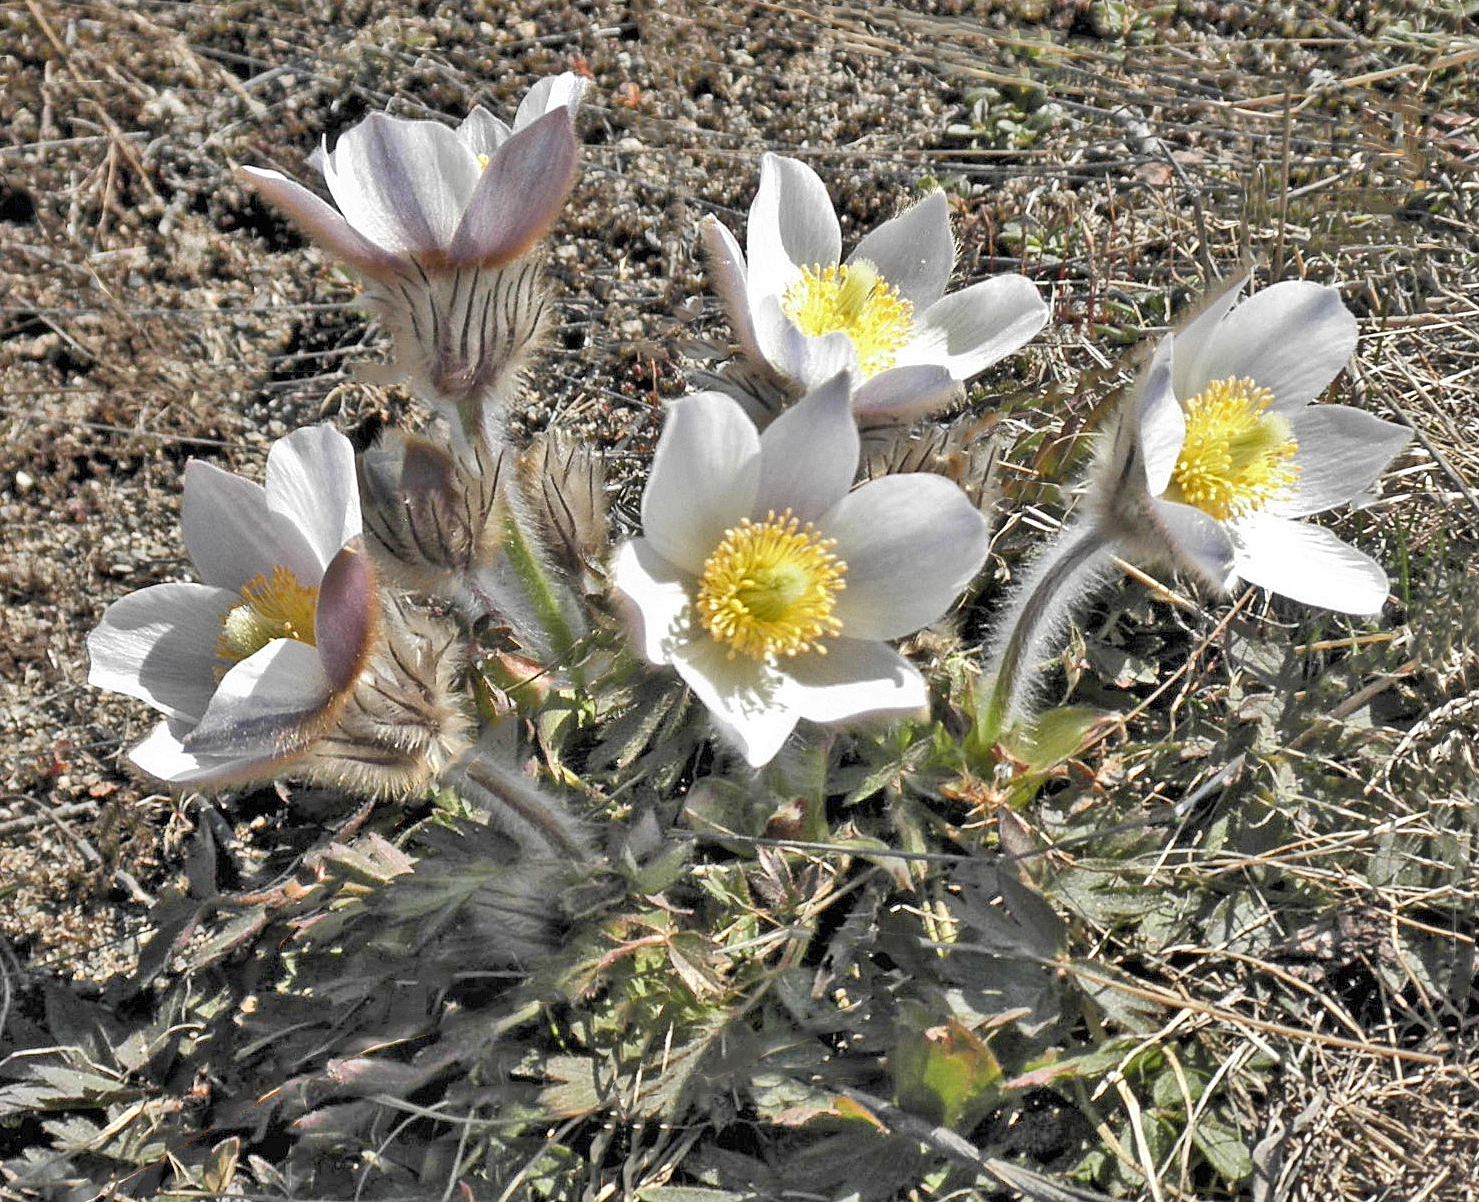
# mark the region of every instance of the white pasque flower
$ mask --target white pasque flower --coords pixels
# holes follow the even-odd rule
[[[1225,591],[1240,579],[1302,602],[1352,614],[1376,614],[1389,594],[1384,568],[1322,527],[1296,520],[1362,497],[1411,436],[1407,429],[1355,408],[1311,404],[1349,361],[1357,342],[1357,325],[1335,289],[1305,281],[1281,282],[1239,301],[1240,279],[1179,332],[1163,340],[1118,433],[1094,501],[1101,526],[1133,551],[1167,560]]]
[[[955,255],[946,199],[938,190],[867,234],[843,263],[840,224],[822,181],[810,167],[797,160],[768,153],[762,159],[760,185],[747,219],[747,258],[730,232],[712,215],[703,220],[702,232],[718,292],[744,353],[802,389],[813,388],[846,369],[859,381],[853,405],[859,418],[886,421],[909,419],[941,408],[961,394],[963,382],[1027,343],[1045,324],[1049,313],[1032,282],[1018,274],[999,275],[946,295]]]
[[[136,591],[111,604],[89,637],[89,683],[147,701],[166,717],[129,755],[142,770],[172,783],[221,785],[270,778],[290,768],[328,724],[366,662],[379,620],[375,579],[363,546],[353,450],[345,437],[326,425],[301,429],[277,441],[268,455],[265,487],[195,459],[186,468],[181,520],[186,547],[203,583],[166,583]]]
[[[312,156],[338,209],[277,171],[243,166],[242,178],[295,221],[308,235],[363,274],[391,334],[399,371],[427,401],[455,414],[473,397],[482,402],[512,379],[541,326],[545,305],[537,271],[519,261],[549,231],[574,183],[579,155],[572,122],[586,81],[569,72],[539,81],[523,99],[511,127],[479,106],[454,130],[438,121],[401,119],[375,112],[340,136],[332,152],[323,147]]]
[[[876,711],[912,711],[928,703],[926,686],[918,671],[887,643],[939,619],[984,563],[988,542],[987,523],[956,485],[936,474],[887,475],[851,491],[861,446],[850,407],[850,381],[841,374],[804,397],[760,434],[735,400],[717,391],[694,394],[674,403],[660,438],[642,504],[643,536],[622,544],[615,557],[613,582],[638,610],[641,651],[654,663],[671,663],[754,767],[771,760],[801,717],[826,723]]]

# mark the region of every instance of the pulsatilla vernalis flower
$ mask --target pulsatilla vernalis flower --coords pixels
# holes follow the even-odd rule
[[[865,236],[845,262],[841,260],[841,227],[822,181],[810,167],[794,159],[766,153],[747,225],[747,256],[730,232],[712,216],[704,220],[703,234],[718,292],[744,352],[800,391],[817,386],[843,370],[851,371],[858,386],[853,404],[859,419],[883,422],[907,419],[942,408],[960,395],[965,381],[1022,346],[1043,327],[1049,314],[1034,285],[1022,275],[1000,275],[947,295],[946,289],[956,256],[945,195],[938,190]]]
[[[572,121],[585,81],[570,73],[540,80],[523,99],[511,127],[478,106],[455,130],[436,121],[399,119],[376,112],[341,135],[333,151],[320,150],[314,157],[338,210],[277,171],[242,167],[243,178],[293,219],[309,235],[362,274],[391,335],[396,360],[394,373],[469,434],[512,382],[542,328],[545,300],[538,272],[526,256],[552,226],[575,180],[578,153]]]
[[[203,582],[162,584],[142,589],[111,604],[88,640],[91,684],[143,699],[165,715],[165,720],[129,754],[141,769],[168,782],[219,785],[268,778],[288,770],[329,727],[371,654],[380,618],[374,575],[362,546],[353,452],[346,438],[327,426],[298,430],[275,444],[268,457],[265,487],[197,460],[187,465],[182,513],[183,539]]]
[[[1133,552],[1172,563],[1224,591],[1239,578],[1302,602],[1354,614],[1377,613],[1387,597],[1389,580],[1381,566],[1322,527],[1297,520],[1362,497],[1411,436],[1407,429],[1348,406],[1311,404],[1348,362],[1356,346],[1357,326],[1335,289],[1305,281],[1281,282],[1238,302],[1241,280],[1178,333],[1163,340],[1116,436],[1093,499],[1100,526]]]
[[[827,723],[876,711],[911,711],[927,703],[923,677],[885,641],[901,637],[939,619],[985,561],[988,534],[985,521],[956,485],[927,473],[887,476],[850,491],[859,458],[859,438],[850,409],[850,381],[841,374],[804,397],[760,435],[735,400],[716,392],[697,393],[674,403],[658,445],[642,504],[643,536],[622,545],[614,562],[614,584],[638,610],[641,649],[650,661],[672,664],[753,766],[771,760],[801,717]]]

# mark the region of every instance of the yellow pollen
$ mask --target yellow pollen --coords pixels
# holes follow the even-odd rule
[[[852,341],[865,379],[893,366],[901,349],[907,344],[913,330],[913,304],[899,295],[898,289],[885,281],[871,262],[860,260],[848,265],[801,268],[801,277],[788,288],[782,299],[782,310],[803,334],[818,336],[841,330]]]
[[[822,639],[840,634],[842,623],[832,615],[837,594],[845,587],[846,564],[832,552],[836,540],[823,538],[809,522],[802,526],[788,509],[778,516],[773,511],[759,524],[746,519],[726,531],[722,542],[703,565],[697,600],[698,619],[711,636],[729,647],[729,659],[741,654],[760,662],[807,652],[826,653]]]
[[[491,160],[491,156],[481,152],[476,155],[480,171],[486,170]]]
[[[1183,501],[1222,521],[1245,517],[1291,494],[1299,474],[1299,465],[1291,462],[1298,448],[1287,418],[1266,412],[1274,399],[1272,393],[1248,378],[1231,378],[1210,382],[1203,391],[1183,404],[1187,434],[1165,495],[1172,500]]]
[[[217,656],[229,667],[247,658],[276,639],[288,638],[315,646],[314,618],[319,589],[300,584],[294,573],[286,566],[275,566],[270,578],[260,572],[241,588],[241,603],[232,607],[222,621],[222,630],[215,647]]]

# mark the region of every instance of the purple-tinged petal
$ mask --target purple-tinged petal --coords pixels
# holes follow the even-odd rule
[[[1203,511],[1178,502],[1156,500],[1151,503],[1148,514],[1164,547],[1164,552],[1174,566],[1220,592],[1228,592],[1233,582],[1234,543],[1227,527]]]
[[[671,663],[675,647],[689,637],[691,625],[691,578],[655,551],[645,539],[638,538],[624,543],[618,549],[612,564],[612,583],[632,604],[636,613],[629,613],[635,633],[635,641],[646,659],[655,664]]]
[[[799,522],[812,522],[846,495],[857,472],[860,443],[852,413],[850,377],[842,372],[807,395],[780,415],[761,435],[759,483],[750,516],[762,521],[770,511],[779,514],[788,508]]]
[[[736,744],[751,767],[760,767],[772,760],[794,728],[798,714],[780,701],[786,683],[775,671],[740,654],[729,659],[728,650],[708,637],[700,637],[676,647],[673,659],[674,667],[709,711],[724,738]]]
[[[1136,406],[1129,420],[1135,421],[1148,492],[1153,496],[1161,495],[1168,486],[1185,441],[1186,433],[1185,416],[1173,388],[1175,342],[1169,335],[1159,345],[1139,389]]]
[[[141,699],[171,717],[195,722],[205,713],[217,686],[216,670],[224,666],[215,653],[225,615],[241,600],[236,593],[200,584],[172,583],[153,586],[128,594],[110,605],[88,638],[89,667],[88,680],[91,685]]]
[[[862,383],[853,396],[853,409],[859,423],[864,426],[907,422],[940,412],[964,398],[964,386],[941,364],[918,364],[884,370]]]
[[[394,278],[402,262],[392,249],[382,248],[355,228],[334,208],[304,187],[275,171],[244,166],[237,169],[238,178],[287,215],[308,236],[331,253],[367,276],[378,279]]]
[[[291,639],[276,639],[232,667],[223,677],[201,722],[182,739],[186,751],[201,756],[246,757],[288,755],[299,749],[307,738],[309,725],[327,703],[333,691],[314,646]]]
[[[1235,308],[1219,323],[1178,395],[1187,401],[1211,382],[1232,378],[1249,378],[1274,393],[1273,411],[1287,415],[1317,398],[1350,360],[1357,342],[1358,326],[1336,289],[1306,281],[1286,281],[1254,293]]]
[[[781,693],[785,703],[804,717],[815,722],[834,722],[870,713],[906,713],[928,706],[928,690],[920,673],[899,653],[883,643],[843,637],[826,642],[826,654],[805,654],[785,660],[779,667],[787,682]]]
[[[476,187],[446,254],[450,264],[499,267],[522,255],[550,230],[571,190],[577,174],[578,149],[568,111],[561,107],[513,135],[493,158]]]
[[[374,113],[340,136],[336,148],[323,161],[324,178],[335,201],[348,223],[386,251],[433,255],[447,247],[479,182],[479,162],[451,129],[437,122],[392,118],[382,113]]]
[[[846,262],[868,261],[876,267],[884,282],[898,289],[900,295],[918,310],[925,310],[943,297],[954,265],[955,247],[950,228],[948,203],[943,192],[936,190],[898,216],[883,223],[865,236]]]
[[[942,477],[927,472],[880,477],[853,491],[817,523],[825,534],[836,539],[835,553],[846,565],[845,588],[838,594],[834,612],[847,638],[882,640],[905,636],[941,618],[984,564],[989,542],[988,524],[956,484]]]
[[[1286,415],[1298,448],[1292,463],[1300,470],[1293,497],[1270,505],[1269,512],[1282,517],[1301,517],[1344,504],[1362,495],[1413,436],[1410,428],[1383,420],[1361,410],[1335,405],[1309,406]]]
[[[191,729],[191,724],[175,720],[159,723],[149,736],[129,752],[129,759],[144,772],[172,784],[220,787],[270,778],[289,768],[289,761],[277,755],[221,756],[193,753],[185,749],[184,741]]]
[[[304,584],[312,584],[323,569],[312,546],[294,524],[270,512],[264,487],[203,461],[190,460],[186,467],[180,520],[186,548],[201,577],[208,584],[236,592],[258,575],[270,576],[276,566],[288,567]]]
[[[998,275],[941,298],[916,317],[915,337],[898,355],[897,366],[932,362],[946,366],[956,379],[966,380],[1023,346],[1045,326],[1049,313],[1034,284],[1023,275]]]
[[[1375,560],[1340,540],[1334,533],[1322,527],[1261,514],[1237,524],[1234,530],[1236,541],[1236,574],[1249,582],[1300,602],[1355,615],[1378,614],[1388,597],[1389,585],[1385,571]]]
[[[733,234],[713,215],[708,215],[700,223],[700,237],[707,256],[713,286],[743,352],[750,357],[763,360],[764,356],[758,344],[750,308],[745,258]]]
[[[808,165],[796,160],[769,153],[763,155],[759,187],[749,213],[747,228],[747,253],[751,297],[780,296],[798,276],[800,268],[835,265],[840,261],[841,233],[836,214],[822,181]]]
[[[316,569],[311,577],[300,577],[301,584],[316,585],[324,570],[343,546],[361,533],[361,519],[353,450],[347,438],[328,425],[300,428],[275,443],[268,456],[265,488],[268,507],[294,526],[302,534],[315,555]]]
[[[361,539],[356,539],[334,556],[322,578],[314,619],[314,637],[323,671],[335,691],[343,691],[358,677],[368,657],[379,620],[379,597],[375,571]]]
[[[696,577],[731,527],[751,512],[760,473],[760,438],[753,424],[734,400],[718,392],[702,392],[679,399],[670,408],[654,457],[641,505],[644,536],[658,554]]]

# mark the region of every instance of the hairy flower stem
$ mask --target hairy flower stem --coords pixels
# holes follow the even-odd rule
[[[487,811],[490,823],[514,839],[526,855],[539,859],[551,857],[569,863],[587,862],[591,857],[591,832],[568,812],[560,798],[537,785],[520,771],[497,761],[491,752],[482,747],[469,753],[462,762],[443,778],[465,800]]]
[[[1060,632],[1075,605],[1098,583],[1115,548],[1097,524],[1089,522],[1068,526],[1037,556],[1007,609],[1001,628],[1006,633],[999,637],[990,659],[991,693],[980,724],[992,740],[998,737],[1011,725],[1029,717],[1032,678],[1049,642]]]
[[[544,645],[533,649],[550,662],[566,665],[573,679],[578,674],[571,664],[572,652],[581,634],[572,622],[572,607],[563,603],[565,591],[552,577],[541,550],[536,546],[526,524],[515,510],[511,509],[504,516],[503,556],[525,600]]]

